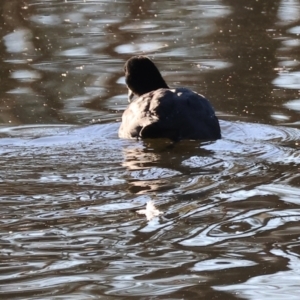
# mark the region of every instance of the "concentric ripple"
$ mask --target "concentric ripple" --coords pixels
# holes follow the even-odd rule
[[[297,175],[299,151],[296,146],[298,130],[288,128],[222,121],[223,139],[213,142],[183,141],[173,147],[166,141],[135,141],[117,139],[116,133],[119,124],[93,125],[84,127],[66,126],[30,126],[6,128],[1,130],[1,166],[0,177],[2,188],[1,200],[3,208],[0,237],[3,257],[0,263],[0,284],[2,296],[15,298],[34,294],[45,298],[58,296],[64,293],[72,294],[79,299],[87,295],[96,295],[99,291],[108,297],[146,297],[150,294],[154,296],[179,295],[182,290],[188,290],[195,296],[200,284],[208,284],[220,291],[240,290],[247,298],[251,294],[262,297],[262,291],[253,289],[255,280],[265,280],[261,270],[275,268],[280,272],[285,272],[288,260],[297,261],[299,256],[298,229],[300,222],[298,175]],[[136,213],[151,199],[164,215],[148,222],[143,216]],[[227,278],[234,278],[236,271],[247,275],[252,269],[255,274],[252,278],[234,286]],[[221,286],[216,283],[224,271],[228,275]],[[288,292],[280,285],[283,294]],[[295,275],[298,269],[292,269]]]

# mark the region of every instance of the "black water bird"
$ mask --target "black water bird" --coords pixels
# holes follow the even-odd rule
[[[129,103],[135,94],[138,98],[132,101],[123,113],[121,125],[119,129],[119,138],[168,138],[175,142],[183,139],[202,140],[215,140],[221,138],[221,132],[219,122],[209,101],[203,96],[183,87],[173,89],[169,88],[156,66],[147,56],[134,56],[127,61],[124,66],[125,78],[129,93]]]

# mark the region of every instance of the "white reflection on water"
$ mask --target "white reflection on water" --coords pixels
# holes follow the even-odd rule
[[[12,33],[8,34],[3,37],[3,40],[6,47],[7,52],[12,53],[16,53],[29,52],[30,50],[34,50],[34,46],[32,42],[32,38],[33,38],[31,31],[27,29],[15,29]]]
[[[160,50],[161,49],[165,47],[167,47],[167,45],[162,42],[149,42],[145,43],[139,42],[140,43],[137,42],[130,44],[126,44],[118,46],[115,49],[116,52],[120,54],[124,54],[141,53],[147,53]]]
[[[287,24],[292,23],[298,20],[299,19],[300,11],[300,5],[299,0],[281,0],[280,6],[278,10],[278,17],[282,23],[286,25]]]
[[[277,86],[282,88],[291,89],[300,89],[300,72],[298,71],[294,71],[296,72],[283,73],[279,73],[277,78],[274,79],[272,83]]]
[[[271,118],[278,121],[286,121],[290,119],[290,116],[285,115],[280,113],[272,113],[274,114],[270,114]]]
[[[90,54],[87,47],[76,47],[78,48],[74,48],[66,50],[59,52],[59,55],[71,57],[82,57],[90,55]]]
[[[31,17],[30,20],[39,24],[56,25],[58,25],[62,23],[62,21],[60,17],[56,15],[52,14],[48,14],[50,15],[36,15]]]
[[[289,32],[298,36],[300,33],[300,26],[297,26],[293,27],[290,29],[289,28]]]
[[[285,271],[281,271],[274,273],[252,277],[244,283],[225,286],[214,286],[213,289],[220,291],[224,291],[233,293],[238,296],[249,300],[270,300],[268,299],[277,300],[287,299],[290,300],[298,300],[299,298],[300,282],[299,284],[300,270],[300,262],[299,257],[295,256],[291,253],[287,253],[280,249],[271,250],[272,254],[285,258],[289,261],[288,265],[290,270]],[[296,242],[299,248],[299,241]]]
[[[39,72],[32,70],[16,70],[11,73],[11,78],[19,79],[21,81],[28,82],[32,82],[36,80],[41,78],[41,76],[39,73]]]
[[[210,259],[206,260],[196,263],[191,269],[191,270],[196,271],[202,271],[200,272],[206,271],[219,270],[233,268],[243,267],[247,267],[256,265],[256,263],[252,261],[243,259],[239,257],[235,259],[229,258],[219,258],[208,260]]]
[[[283,105],[289,109],[295,110],[296,111],[300,111],[300,99],[297,99],[289,101]]]
[[[271,184],[267,185],[262,185],[256,188],[260,191],[271,194],[276,195],[283,201],[293,203],[300,205],[300,188],[291,186],[287,184]]]

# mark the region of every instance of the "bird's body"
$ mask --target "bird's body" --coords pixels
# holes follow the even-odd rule
[[[122,123],[119,130],[119,138],[168,138],[175,142],[184,139],[214,140],[221,138],[219,122],[209,101],[204,97],[186,88],[181,88],[169,89],[153,62],[148,58],[144,56],[130,58],[125,65],[125,76],[128,87],[138,98],[133,100],[124,112],[122,118]]]

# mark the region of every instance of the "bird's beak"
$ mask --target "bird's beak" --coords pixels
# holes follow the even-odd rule
[[[128,88],[128,102],[130,103],[132,100],[134,96],[134,94],[131,90],[131,89]]]

